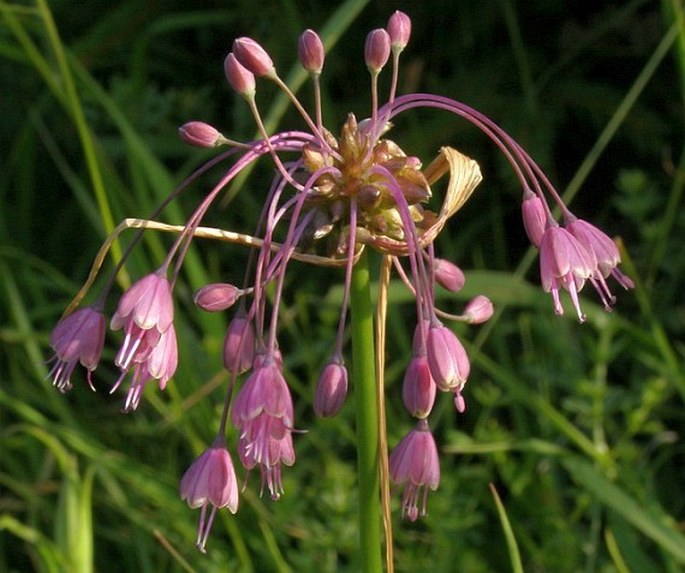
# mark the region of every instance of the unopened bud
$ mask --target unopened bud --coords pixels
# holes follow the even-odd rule
[[[470,370],[470,362],[463,346],[455,334],[448,328],[439,323],[429,328],[427,342],[427,356],[431,374],[438,388],[443,391],[449,391],[463,387],[468,377]]]
[[[231,307],[243,293],[241,289],[229,283],[212,283],[203,287],[196,292],[193,298],[195,304],[200,308],[208,312],[216,312],[225,310]]]
[[[458,266],[451,262],[444,259],[435,258],[434,260],[433,267],[436,281],[444,288],[451,292],[455,293],[462,289],[465,283],[465,276],[463,272]]]
[[[222,145],[226,141],[224,136],[212,126],[206,123],[199,121],[192,121],[186,123],[179,128],[179,136],[185,142],[192,145],[200,147],[212,148]]]
[[[547,214],[542,199],[538,196],[527,189],[522,204],[522,215],[525,231],[530,241],[534,246],[539,247],[546,227]]]
[[[366,64],[370,71],[375,74],[379,73],[388,61],[390,53],[390,38],[386,30],[380,28],[371,31],[367,36],[365,44],[364,54]]]
[[[254,96],[256,89],[256,84],[254,74],[243,66],[237,59],[232,51],[224,60],[224,70],[227,80],[233,89],[238,93],[249,99]]]
[[[320,74],[323,68],[325,52],[323,44],[317,33],[310,29],[306,29],[301,35],[298,42],[298,57],[303,67],[312,74]]]
[[[269,76],[275,74],[275,68],[271,58],[261,45],[252,39],[247,37],[242,37],[235,40],[233,44],[233,52],[238,61],[248,70],[258,77]]]
[[[337,360],[333,360],[326,365],[318,381],[314,401],[314,410],[317,416],[322,417],[330,417],[335,415],[339,412],[343,405],[347,394],[348,386],[348,375],[346,367]]]
[[[404,13],[400,11],[395,11],[388,21],[387,29],[393,50],[401,51],[405,48],[409,41],[411,33],[411,19]]]
[[[466,411],[466,402],[463,396],[458,389],[455,393],[454,403],[456,411],[461,414]]]
[[[255,338],[253,325],[244,314],[238,314],[230,323],[228,327],[224,343],[223,354],[223,362],[226,369],[230,372],[238,374],[248,371],[252,367],[255,355]]]
[[[431,375],[427,359],[425,356],[414,356],[410,362],[404,376],[402,393],[404,405],[412,416],[420,419],[425,418],[430,414],[434,404],[436,393],[436,386]]]
[[[492,303],[489,298],[483,295],[478,295],[467,304],[464,311],[464,317],[466,321],[472,324],[480,324],[485,322],[491,318],[494,313],[494,308]]]

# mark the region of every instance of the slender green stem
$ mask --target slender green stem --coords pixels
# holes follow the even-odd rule
[[[353,377],[356,403],[359,497],[359,519],[360,553],[362,561],[362,572],[367,573],[380,573],[382,569],[381,548],[381,508],[379,492],[379,439],[378,406],[375,385],[374,333],[368,261],[367,253],[363,253],[353,271],[350,297],[353,367]]]

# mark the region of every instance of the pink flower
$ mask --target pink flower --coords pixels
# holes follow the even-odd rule
[[[88,384],[94,390],[91,378],[91,373],[97,366],[100,359],[104,343],[105,333],[105,319],[102,312],[92,307],[84,307],[61,319],[52,332],[50,339],[50,344],[55,353],[52,359],[54,363],[48,375],[52,380],[54,385],[61,392],[67,392],[72,386],[70,378],[78,361],[87,369]]]
[[[436,385],[431,375],[430,370],[426,356],[418,356],[412,358],[405,373],[402,392],[404,404],[411,415],[417,418],[426,418],[430,413],[434,405],[436,393]]]
[[[590,279],[600,296],[606,310],[611,310],[616,299],[611,293],[605,279],[612,275],[625,290],[635,287],[633,281],[618,270],[618,266],[621,260],[619,251],[614,241],[598,228],[584,220],[575,218],[564,227],[588,252],[593,254],[597,264]]]
[[[578,293],[584,285],[586,279],[591,277],[596,266],[596,262],[593,254],[588,252],[573,236],[570,232],[558,226],[548,226],[543,235],[540,246],[540,270],[542,286],[545,291],[552,293],[556,313],[562,316],[563,312],[559,296],[559,287],[564,288],[569,292],[580,321],[584,321],[585,317],[580,308]]]
[[[526,233],[530,241],[534,246],[539,247],[546,227],[547,215],[543,202],[540,197],[536,195],[531,191],[526,189],[524,193],[524,199],[521,206],[523,222]]]
[[[411,33],[411,20],[408,15],[400,11],[395,11],[388,20],[387,30],[391,43],[392,48],[402,50],[406,47],[409,41]]]
[[[187,143],[199,147],[212,148],[222,145],[225,141],[224,136],[212,126],[204,122],[198,121],[192,121],[185,124],[179,128],[179,135],[182,140]]]
[[[170,283],[163,274],[158,272],[149,274],[132,285],[123,295],[120,300],[116,311],[111,319],[110,326],[113,330],[124,329],[125,337],[121,348],[115,358],[115,364],[125,371],[131,366],[132,362],[141,362],[145,360],[152,350],[158,343],[163,333],[172,325],[173,317],[173,305]]]
[[[248,37],[242,37],[235,40],[233,44],[233,53],[238,62],[253,74],[258,77],[274,75],[275,71],[274,65],[271,58],[261,45],[254,40]]]
[[[435,441],[429,429],[426,419],[419,421],[415,428],[407,435],[393,451],[389,458],[389,470],[392,481],[398,485],[404,485],[402,508],[402,515],[410,520],[415,521],[417,517],[426,515],[426,504],[428,489],[436,490],[440,480],[440,473],[438,453]]]
[[[201,513],[198,531],[197,544],[198,549],[204,553],[206,544],[217,510],[226,506],[233,515],[237,512],[239,499],[237,481],[232,461],[229,453],[218,438],[214,444],[192,463],[183,476],[180,483],[180,496],[193,509],[201,508]],[[212,506],[209,516],[207,516],[208,505]]]
[[[325,53],[323,44],[317,33],[310,29],[306,29],[301,35],[298,41],[298,56],[301,63],[304,68],[311,73],[317,75],[321,73],[323,66]]]
[[[211,283],[199,289],[195,294],[193,300],[196,305],[207,312],[217,312],[225,310],[233,306],[238,299],[242,296],[243,291],[234,285],[227,283]]]
[[[247,98],[253,97],[256,89],[256,83],[254,74],[243,66],[237,59],[234,53],[230,52],[224,60],[224,70],[225,76],[230,86],[239,94]]]
[[[348,373],[346,367],[339,361],[334,359],[326,365],[318,381],[316,389],[313,407],[317,416],[326,418],[336,415],[340,410],[344,404],[348,388]]]
[[[429,327],[427,341],[427,358],[431,374],[439,389],[443,391],[450,391],[456,388],[462,389],[470,373],[470,363],[466,351],[454,332],[438,323]]]
[[[258,451],[254,444],[249,441],[245,436],[240,436],[238,444],[238,453],[242,464],[248,471],[252,471],[255,467],[259,466],[261,477],[260,496],[267,487],[273,501],[278,500],[284,492],[282,481],[281,465],[292,466],[295,461],[295,455],[291,431],[286,431],[277,436],[269,435],[262,451]]]
[[[489,298],[483,295],[478,295],[471,300],[465,307],[463,316],[469,324],[482,324],[491,318],[494,313],[494,308],[492,303]]]
[[[449,291],[455,293],[461,290],[465,283],[465,276],[463,272],[458,266],[451,262],[444,259],[435,258],[433,263],[433,267],[436,282]]]
[[[225,368],[230,372],[234,372],[238,374],[248,371],[252,367],[255,354],[255,338],[253,325],[244,314],[239,313],[229,324],[224,342],[223,355],[223,363]]]
[[[379,73],[381,69],[385,66],[388,61],[391,49],[390,38],[386,30],[380,28],[371,31],[367,36],[365,44],[364,53],[365,61],[367,66],[372,73]]]

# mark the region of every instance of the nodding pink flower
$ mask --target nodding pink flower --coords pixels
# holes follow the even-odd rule
[[[470,371],[470,362],[463,346],[454,332],[437,322],[429,327],[427,341],[427,358],[431,374],[439,389],[443,391],[450,391],[456,388],[461,389],[465,384]]]
[[[409,42],[411,31],[411,20],[408,15],[400,11],[395,11],[388,20],[387,30],[391,43],[392,49],[401,51],[406,47]]]
[[[242,66],[258,77],[271,76],[275,74],[275,70],[273,62],[271,58],[261,45],[254,40],[248,37],[242,37],[234,40],[232,48],[235,57]]]
[[[111,319],[110,326],[113,330],[124,329],[125,336],[122,346],[115,359],[115,364],[125,371],[131,366],[132,362],[142,362],[157,344],[162,334],[172,325],[173,317],[173,305],[170,283],[162,273],[156,272],[148,275],[136,282],[122,295],[116,311]]]
[[[254,74],[243,66],[237,59],[233,53],[229,53],[224,60],[224,74],[230,86],[239,94],[248,99],[254,96],[256,89],[256,83]]]
[[[428,489],[434,490],[438,487],[440,479],[440,472],[437,446],[428,426],[428,422],[424,419],[419,421],[415,428],[396,446],[389,458],[389,470],[391,479],[396,485],[404,485],[402,505],[402,515],[411,521],[415,521],[417,517],[426,515],[426,505]]]
[[[50,344],[55,353],[51,359],[54,363],[48,375],[52,380],[54,386],[63,393],[71,389],[72,385],[70,379],[78,361],[87,371],[87,380],[90,387],[95,390],[92,383],[91,374],[98,364],[102,353],[105,335],[105,318],[101,311],[89,306],[77,310],[60,320],[53,330],[50,337]]]
[[[226,139],[216,128],[204,122],[198,121],[192,121],[186,123],[179,128],[179,135],[182,140],[187,143],[199,147],[210,148],[217,147],[225,143]]]
[[[462,289],[465,283],[465,276],[462,270],[455,264],[445,259],[435,258],[433,263],[433,267],[436,282],[448,291],[456,293]]]
[[[223,362],[224,366],[229,372],[237,374],[246,372],[252,368],[255,356],[255,336],[253,324],[243,313],[240,313],[233,318],[228,327],[224,343],[223,352]]]
[[[366,65],[372,73],[379,73],[386,64],[389,58],[391,49],[390,38],[387,31],[381,28],[370,31],[367,36],[365,44],[364,54]]]
[[[545,291],[552,293],[555,311],[559,315],[563,315],[563,309],[559,296],[559,289],[564,288],[569,292],[580,322],[584,322],[585,317],[580,308],[578,293],[584,285],[585,281],[591,277],[597,264],[593,254],[588,252],[566,229],[554,225],[548,227],[543,236],[540,246],[540,270],[542,286]]]
[[[237,480],[233,464],[229,452],[222,443],[222,439],[217,439],[213,445],[199,456],[184,473],[180,483],[180,497],[193,509],[201,508],[201,512],[196,545],[202,553],[206,553],[206,544],[217,510],[226,506],[233,515],[237,512],[239,500]],[[207,510],[210,505],[211,509],[207,516]]]
[[[526,189],[521,207],[524,228],[530,241],[534,246],[539,247],[546,227],[547,217],[547,213],[542,199],[531,191]]]
[[[402,393],[404,405],[410,414],[415,417],[421,419],[426,418],[430,413],[434,405],[436,394],[436,385],[431,375],[427,359],[425,355],[413,356],[408,366],[404,376]]]
[[[340,410],[344,404],[348,388],[348,373],[346,368],[339,359],[334,359],[326,365],[322,372],[317,384],[313,405],[315,414],[320,417],[331,417],[336,415]]]
[[[208,312],[217,312],[226,310],[235,304],[235,302],[245,293],[241,289],[229,283],[213,283],[204,286],[197,291],[193,298],[194,303],[200,308]]]
[[[298,57],[303,67],[309,72],[317,75],[321,73],[324,63],[325,52],[323,44],[318,34],[311,29],[307,29],[301,35],[298,41]]]
[[[269,436],[263,451],[259,452],[259,460],[257,459],[258,449],[244,435],[239,438],[238,447],[238,453],[242,464],[248,471],[252,471],[255,467],[259,466],[261,477],[260,495],[263,495],[265,487],[269,489],[270,497],[276,502],[284,492],[282,481],[281,465],[292,466],[296,460],[291,431],[285,431],[281,436]]]
[[[635,287],[633,281],[617,269],[621,260],[619,250],[614,241],[598,228],[582,219],[574,218],[564,227],[586,250],[594,255],[597,264],[590,280],[598,292],[606,309],[610,311],[616,299],[611,293],[605,279],[612,275],[625,290]]]
[[[158,342],[142,360],[134,362],[130,388],[127,393],[123,411],[127,413],[137,409],[145,387],[151,380],[156,379],[160,390],[164,390],[168,381],[175,373],[178,362],[178,350],[175,330],[172,324],[161,336]],[[109,392],[114,393],[128,373],[124,370],[115,384]]]
[[[466,321],[471,324],[482,324],[491,318],[494,313],[494,307],[490,299],[483,295],[478,295],[471,300],[465,307],[463,316]]]
[[[285,427],[292,429],[294,421],[293,406],[291,395],[279,366],[274,359],[270,359],[254,369],[252,373],[247,379],[236,396],[231,415],[232,422],[238,429],[243,429],[247,423],[253,420],[262,413],[266,413],[270,417],[280,419]]]

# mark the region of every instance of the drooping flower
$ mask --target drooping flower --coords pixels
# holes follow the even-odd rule
[[[574,307],[581,322],[585,321],[585,316],[580,307],[578,294],[583,287],[586,280],[592,276],[596,263],[593,254],[588,252],[568,231],[557,225],[551,225],[544,232],[540,246],[540,272],[542,285],[544,290],[552,293],[555,312],[560,315],[564,313],[560,300],[559,293],[560,288],[567,290],[571,297]]]
[[[409,432],[392,452],[389,458],[389,470],[391,479],[395,484],[404,486],[402,505],[402,515],[411,521],[415,521],[417,517],[426,515],[426,505],[428,490],[436,490],[439,484],[440,478],[439,458],[436,443],[425,419],[421,419],[416,426]]]
[[[206,544],[217,510],[226,507],[233,514],[237,512],[239,500],[237,480],[233,464],[229,452],[223,444],[223,440],[219,437],[211,447],[206,450],[196,459],[186,471],[180,482],[180,496],[193,509],[201,508],[201,512],[196,545],[201,552],[206,552]],[[211,506],[208,516],[206,510]]]
[[[115,364],[123,370],[127,370],[133,362],[142,362],[150,353],[160,340],[162,334],[173,324],[173,304],[170,285],[168,279],[161,272],[155,272],[147,275],[134,284],[122,295],[117,308],[110,322],[110,326],[113,330],[124,329],[125,338],[115,360]]]
[[[431,374],[439,389],[446,391],[450,391],[456,388],[463,389],[470,371],[470,363],[467,353],[455,333],[438,322],[428,328],[427,345],[427,359]]]
[[[61,392],[67,392],[72,386],[70,379],[78,361],[87,371],[87,378],[89,386],[94,390],[91,377],[91,373],[98,365],[103,349],[105,334],[105,319],[103,314],[99,309],[89,306],[77,310],[60,320],[52,332],[50,338],[50,343],[55,353],[52,359],[54,363],[49,373],[48,377],[52,379],[54,386]]]
[[[412,358],[404,374],[402,395],[404,404],[407,410],[412,416],[422,419],[427,417],[430,413],[434,405],[436,394],[436,385],[431,375],[430,369],[426,355],[417,355]]]

